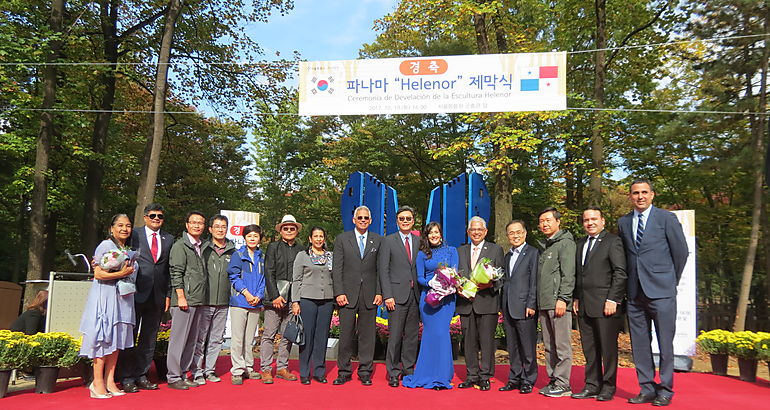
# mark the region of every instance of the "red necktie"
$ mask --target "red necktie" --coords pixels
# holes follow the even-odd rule
[[[159,248],[158,244],[157,233],[153,232],[152,235],[151,253],[153,257],[154,262],[158,262],[158,252]]]
[[[406,237],[405,238],[405,247],[408,258],[411,264],[412,261],[411,249],[409,241],[409,236],[408,236]]]

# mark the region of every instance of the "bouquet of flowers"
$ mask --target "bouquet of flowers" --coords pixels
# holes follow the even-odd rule
[[[120,249],[116,248],[107,251],[98,258],[98,263],[101,268],[109,272],[114,272],[120,270],[126,262],[135,263],[136,258],[138,255],[138,251],[127,249]],[[134,264],[134,272],[130,275],[119,279],[118,284],[117,284],[120,295],[125,296],[132,294],[136,292],[136,287],[135,283],[138,267]]]
[[[455,269],[445,266],[439,266],[435,271],[434,277],[428,282],[430,288],[426,295],[425,300],[429,305],[435,308],[438,307],[442,299],[446,296],[456,292],[461,278]]]
[[[491,259],[487,258],[482,258],[477,264],[471,272],[470,279],[477,284],[486,284],[499,279],[503,276],[503,268],[497,268],[491,265]]]

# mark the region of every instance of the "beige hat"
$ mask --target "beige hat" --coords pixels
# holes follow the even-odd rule
[[[289,214],[285,215],[284,215],[280,223],[275,226],[276,231],[281,231],[282,227],[285,225],[294,225],[296,226],[298,231],[302,229],[302,224],[298,223],[293,215]]]

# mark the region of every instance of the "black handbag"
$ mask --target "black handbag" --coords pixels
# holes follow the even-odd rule
[[[283,336],[291,342],[300,346],[305,344],[305,339],[304,328],[302,320],[300,315],[292,315],[292,316],[287,323],[284,331]]]

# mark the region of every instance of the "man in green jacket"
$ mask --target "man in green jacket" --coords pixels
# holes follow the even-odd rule
[[[572,320],[572,298],[575,282],[575,258],[576,246],[572,234],[560,227],[561,214],[554,207],[548,207],[539,213],[539,228],[546,237],[544,249],[539,258],[538,291],[538,306],[545,350],[546,371],[551,382],[539,392],[548,397],[563,397],[571,395],[570,376],[572,361],[571,336]]]
[[[203,312],[202,307],[208,299],[208,277],[201,251],[208,245],[202,242],[201,235],[206,226],[205,216],[196,210],[187,214],[186,225],[186,231],[172,246],[170,254],[170,282],[172,327],[170,331],[167,364],[168,369],[167,378],[169,388],[181,390],[187,390],[191,387],[198,387],[196,383],[186,377],[188,371],[192,370],[194,350],[198,336],[200,318]]]
[[[226,216],[218,214],[209,219],[209,232],[212,238],[202,250],[202,256],[206,265],[208,276],[208,297],[204,305],[200,308],[202,312],[199,324],[199,329],[193,361],[193,381],[199,385],[205,384],[206,381],[217,382],[222,381],[215,373],[215,365],[223,342],[232,286],[227,274],[227,270],[231,256],[236,250],[235,244],[226,237],[229,222]]]

